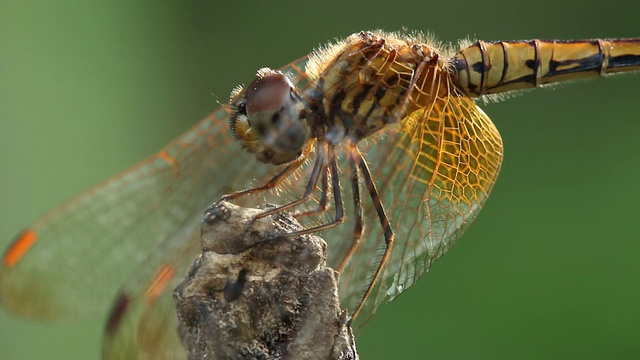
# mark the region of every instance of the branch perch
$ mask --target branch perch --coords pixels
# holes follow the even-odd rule
[[[338,275],[334,270],[325,266],[327,244],[319,237],[310,235],[283,237],[277,235],[303,229],[293,217],[285,213],[279,213],[269,217],[253,220],[263,210],[243,208],[226,202],[213,204],[207,211],[202,226],[201,245],[203,252],[174,293],[179,319],[178,331],[191,359],[358,359],[353,333],[347,323],[347,312],[340,309],[337,287]]]

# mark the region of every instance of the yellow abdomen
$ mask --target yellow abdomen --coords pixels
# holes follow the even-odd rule
[[[554,40],[505,41],[493,42],[478,41],[454,55],[453,64],[462,88],[472,97],[530,88],[550,83],[595,77],[616,72],[640,70],[640,38],[604,40],[600,39],[562,41]]]

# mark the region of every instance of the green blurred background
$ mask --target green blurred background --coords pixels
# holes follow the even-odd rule
[[[639,36],[640,1],[615,1],[615,6],[592,0],[516,2],[506,1],[369,1],[356,5],[345,1],[261,3],[241,0],[229,5],[186,0],[170,6],[160,2],[4,1],[0,5],[0,245],[4,246],[34,218],[77,193],[152,153],[217,107],[216,100],[224,101],[235,84],[249,82],[259,66],[279,67],[331,39],[365,29],[397,30],[403,28],[433,31],[444,42],[468,36],[484,39],[626,37]],[[500,178],[484,210],[458,246],[446,256],[415,286],[390,305],[383,305],[359,338],[358,346],[362,359],[538,359],[542,358],[621,359],[640,358],[640,206],[640,76],[630,75],[578,83],[529,92],[500,103],[483,106],[501,131],[505,144],[505,158]],[[98,359],[103,319],[79,325],[50,325],[21,320],[0,309],[0,359]]]

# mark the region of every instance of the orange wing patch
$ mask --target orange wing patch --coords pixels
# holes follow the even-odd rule
[[[174,266],[169,264],[165,264],[158,269],[153,277],[153,279],[150,284],[147,288],[144,294],[144,298],[147,303],[151,305],[155,302],[158,297],[163,291],[169,281],[175,276],[176,270]]]
[[[25,230],[15,239],[12,245],[8,248],[3,257],[3,263],[5,267],[10,268],[16,265],[20,260],[29,250],[33,246],[37,239],[37,233],[32,230]]]

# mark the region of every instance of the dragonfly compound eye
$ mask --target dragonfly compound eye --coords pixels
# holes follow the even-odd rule
[[[264,68],[257,71],[257,78],[247,87],[238,86],[232,91],[229,102],[229,108],[233,110],[229,119],[230,129],[232,133],[242,144],[245,149],[256,156],[259,161],[277,165],[290,162],[300,156],[309,136],[309,129],[306,122],[306,104],[296,92],[295,88],[289,78],[279,71]]]
[[[249,85],[246,90],[246,113],[249,124],[263,145],[283,157],[290,155],[292,160],[298,156],[306,143],[309,135],[306,119],[300,116],[304,113],[304,104],[302,100],[295,92],[295,87],[287,77],[280,72],[269,69],[261,69],[258,73],[258,78]]]

